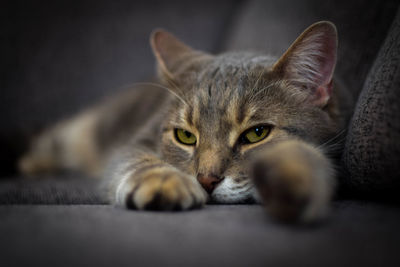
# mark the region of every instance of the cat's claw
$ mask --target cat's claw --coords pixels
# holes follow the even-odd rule
[[[137,181],[127,196],[126,203],[127,207],[142,210],[186,210],[200,207],[204,205],[207,199],[207,195],[197,182],[189,176],[176,170],[153,171],[151,170],[141,175],[143,176],[134,180]]]

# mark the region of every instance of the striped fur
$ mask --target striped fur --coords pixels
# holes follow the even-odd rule
[[[337,53],[323,50],[332,47],[332,34],[336,32],[331,23],[323,22],[310,26],[281,59],[274,57],[244,52],[231,52],[215,56],[191,49],[166,32],[158,31],[152,35],[151,44],[157,59],[161,84],[142,84],[72,119],[60,123],[34,141],[32,148],[21,161],[21,168],[26,174],[41,171],[50,171],[61,168],[73,168],[86,171],[103,177],[108,186],[110,201],[119,205],[140,209],[179,210],[199,207],[207,202],[224,203],[264,202],[272,215],[280,219],[311,221],[318,219],[326,213],[334,187],[334,174],[331,161],[325,156],[326,148],[319,146],[334,137],[345,128],[350,102],[344,90],[331,81],[334,65],[330,60],[322,60],[326,53]],[[242,133],[250,128],[260,124],[269,125],[271,130],[268,136],[258,143],[244,145],[238,141]],[[193,147],[177,142],[174,132],[176,128],[187,130],[196,136],[197,142]],[[221,181],[209,195],[197,181],[199,176],[218,177]]]

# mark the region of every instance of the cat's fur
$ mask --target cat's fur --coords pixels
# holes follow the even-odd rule
[[[231,52],[215,56],[195,50],[187,46],[165,31],[155,31],[151,38],[151,44],[158,63],[159,76],[163,85],[141,84],[130,90],[69,120],[60,123],[46,131],[33,142],[31,150],[21,159],[20,165],[22,172],[31,173],[66,168],[77,169],[106,177],[112,202],[132,208],[165,210],[188,209],[201,206],[208,201],[218,203],[264,202],[269,212],[278,219],[312,221],[322,217],[326,213],[334,188],[334,172],[331,160],[326,157],[323,145],[344,130],[350,108],[348,96],[342,87],[338,87],[332,78],[336,60],[337,35],[334,25],[328,22],[319,22],[311,26],[301,35],[281,58],[251,53]],[[252,127],[260,124],[271,126],[269,135],[259,143],[243,144],[238,141],[242,133]],[[193,147],[177,142],[174,132],[176,128],[187,130],[196,135],[197,141]]]

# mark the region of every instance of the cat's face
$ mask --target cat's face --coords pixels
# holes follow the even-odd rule
[[[162,154],[165,160],[174,166],[196,177],[210,195],[211,200],[220,203],[235,203],[258,200],[250,176],[252,159],[257,152],[268,148],[270,144],[291,138],[299,138],[314,143],[319,143],[329,137],[336,128],[333,121],[325,110],[328,103],[323,92],[315,97],[312,91],[312,86],[305,86],[302,80],[295,77],[288,79],[284,72],[277,72],[276,58],[246,53],[229,53],[218,56],[212,56],[195,51],[183,46],[178,49],[184,50],[182,58],[176,55],[168,69],[162,70],[164,77],[168,79],[170,88],[177,96],[172,102],[162,126]],[[165,54],[161,66],[165,69],[167,59]],[[163,51],[156,51],[162,56]]]

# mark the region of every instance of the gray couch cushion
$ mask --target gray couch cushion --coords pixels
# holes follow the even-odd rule
[[[400,255],[398,251],[400,215],[397,208],[368,203],[347,201],[335,204],[334,214],[328,223],[316,228],[292,227],[271,222],[261,207],[256,205],[208,206],[204,209],[178,213],[166,212],[138,212],[115,208],[111,206],[85,205],[59,206],[0,206],[0,257],[2,266],[75,266],[200,266],[272,266],[276,267],[287,266],[339,266],[343,267],[352,266],[400,266]]]
[[[379,192],[394,197],[399,197],[398,191],[400,187],[400,68],[400,8],[397,16],[372,68],[365,83],[364,88],[360,95],[350,127],[346,142],[346,146],[343,160],[348,172],[343,182],[351,191],[360,193],[365,195]]]
[[[39,177],[33,177],[29,178],[25,177],[9,177],[9,179],[4,179],[0,180],[0,204],[86,204],[103,204],[107,202],[105,196],[100,188],[98,179],[86,177],[80,174],[59,174],[57,175],[43,175]]]

